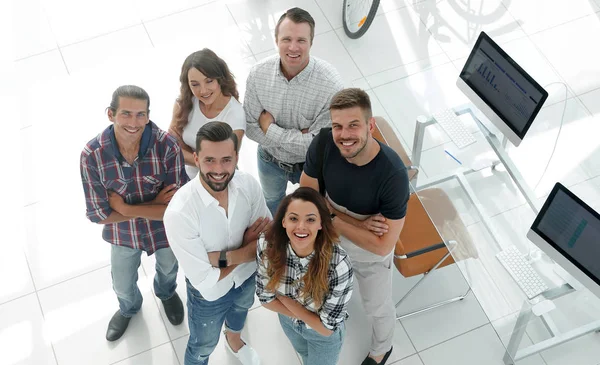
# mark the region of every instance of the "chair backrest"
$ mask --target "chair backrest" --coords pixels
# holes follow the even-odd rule
[[[373,137],[380,142],[385,144],[393,149],[399,156],[407,168],[409,168],[409,180],[411,180],[419,171],[412,169],[412,162],[409,157],[397,136],[393,128],[384,118],[379,116],[375,116],[376,126],[375,130],[373,133]]]
[[[395,248],[395,255],[402,255],[444,242],[435,226],[439,227],[443,236],[446,241],[454,240],[459,243],[456,253],[460,253],[459,258],[476,257],[478,253],[474,248],[470,237],[463,223],[450,200],[443,190],[432,188],[411,194],[408,204],[406,217],[403,229]],[[395,266],[403,276],[408,277],[427,272],[448,253],[447,248],[440,249],[406,259],[394,259]],[[382,143],[386,144],[396,151],[407,167],[413,165],[393,129],[383,117],[375,117],[376,125],[373,137]],[[438,268],[454,263],[453,257],[449,256]],[[409,180],[416,175],[416,171],[408,176]]]

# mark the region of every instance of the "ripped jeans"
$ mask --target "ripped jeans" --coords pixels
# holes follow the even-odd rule
[[[199,291],[195,289],[186,278],[187,294],[188,322],[190,333],[184,360],[184,365],[208,365],[208,359],[218,343],[223,322],[228,332],[240,333],[244,326],[248,311],[254,303],[255,281],[255,273],[249,278],[237,288],[233,287],[222,297],[214,301],[209,301],[203,298]]]

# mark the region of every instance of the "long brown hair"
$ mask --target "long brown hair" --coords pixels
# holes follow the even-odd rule
[[[211,49],[205,48],[189,55],[185,60],[182,66],[180,77],[180,93],[177,99],[179,108],[175,116],[176,122],[175,129],[181,135],[184,127],[188,124],[188,117],[193,105],[192,101],[193,95],[189,85],[188,73],[190,69],[195,68],[208,78],[216,79],[223,95],[233,97],[239,101],[239,95],[234,77],[224,60],[220,59]]]
[[[300,187],[282,200],[275,215],[273,225],[266,234],[267,247],[264,253],[263,260],[268,260],[267,273],[270,279],[266,286],[267,290],[274,292],[277,288],[286,271],[287,247],[289,240],[287,233],[282,223],[290,203],[297,199],[312,203],[317,207],[321,221],[321,229],[317,234],[314,245],[314,255],[309,264],[308,271],[303,277],[304,289],[302,293],[303,299],[312,298],[317,308],[321,307],[329,290],[328,274],[331,258],[333,254],[333,245],[338,242],[338,236],[333,224],[324,198],[314,189],[306,187]]]

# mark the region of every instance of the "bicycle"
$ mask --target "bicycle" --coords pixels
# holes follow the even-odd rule
[[[343,10],[342,14],[344,31],[349,38],[354,39],[360,38],[368,30],[374,19],[381,0],[344,0],[343,5]]]

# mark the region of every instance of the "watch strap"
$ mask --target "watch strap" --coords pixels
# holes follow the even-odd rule
[[[224,251],[220,251],[219,262],[219,267],[222,268],[226,268],[227,266],[227,262],[226,251],[222,250]]]

